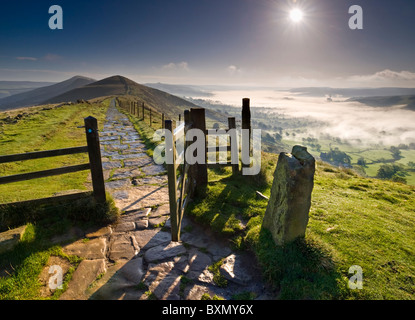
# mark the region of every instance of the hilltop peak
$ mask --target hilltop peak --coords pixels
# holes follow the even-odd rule
[[[129,85],[137,85],[137,83],[133,81],[132,80],[120,75],[113,75],[115,76],[108,77],[104,79],[98,81],[93,84],[94,85],[114,85],[118,84]]]
[[[95,79],[88,77],[80,75],[76,75],[67,80],[75,80],[80,79],[92,81],[96,81]]]

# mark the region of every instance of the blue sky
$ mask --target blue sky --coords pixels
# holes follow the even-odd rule
[[[65,1],[18,1],[2,3],[0,22],[0,80],[22,80],[61,81],[78,74],[100,79],[116,74],[121,74],[139,82],[158,82],[192,84],[229,84],[275,86],[394,86],[415,87],[415,2],[408,0],[205,0]],[[349,30],[348,22],[351,16],[348,12],[350,5],[360,5],[363,9],[364,30]],[[63,30],[52,30],[48,28],[49,6],[57,4],[63,8]],[[295,23],[289,19],[290,9],[299,7],[304,15],[303,21]]]

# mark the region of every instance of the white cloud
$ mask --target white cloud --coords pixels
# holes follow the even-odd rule
[[[373,74],[367,75],[355,75],[348,78],[347,80],[353,82],[362,83],[366,82],[370,84],[396,84],[398,85],[404,83],[415,83],[415,73],[408,71],[399,71],[399,72],[388,69],[377,72]]]
[[[226,68],[227,72],[231,75],[235,75],[241,73],[241,69],[234,65],[231,65]]]
[[[15,58],[18,60],[24,60],[33,61],[37,61],[37,58],[33,57],[24,57],[20,56]]]
[[[183,62],[176,63],[170,62],[170,63],[163,66],[162,69],[167,70],[180,70],[189,71],[189,67],[187,62],[183,61]]]

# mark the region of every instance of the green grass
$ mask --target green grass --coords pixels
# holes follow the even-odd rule
[[[270,197],[270,189],[278,155],[263,153],[261,173],[255,177],[232,177],[230,168],[209,170],[208,174],[209,182],[206,188],[205,196],[196,197],[185,212],[199,222],[212,228],[216,233],[233,240],[239,249],[251,249],[255,254],[260,264],[265,281],[273,286],[277,299],[415,299],[415,239],[413,231],[415,227],[415,187],[387,181],[360,177],[351,169],[340,169],[321,162],[317,163],[310,218],[305,238],[282,247],[276,246],[269,232],[261,228],[264,213],[268,201],[256,199],[255,191],[259,191]],[[360,265],[363,270],[363,290],[353,290],[348,287],[348,282],[351,275],[347,272],[352,265]],[[386,157],[384,151],[380,150],[374,157]],[[210,267],[213,274],[219,265],[215,264]],[[349,152],[354,150],[351,146]]]
[[[75,269],[82,260],[78,257],[64,254],[60,246],[54,246],[50,244],[50,236],[61,231],[67,221],[54,221],[53,226],[49,223],[43,223],[29,224],[21,241],[13,251],[0,255],[0,269],[6,269],[10,276],[0,277],[0,300],[26,300],[49,299],[56,300],[63,293]],[[43,298],[40,295],[41,284],[38,277],[51,256],[57,256],[65,259],[69,262],[71,266],[67,274],[65,274],[63,281],[63,288],[55,291],[51,297]]]
[[[374,179],[361,178],[353,170],[339,169],[318,161],[309,222],[305,239],[299,239],[291,244],[281,247],[275,245],[269,232],[260,228],[267,203],[265,200],[256,200],[254,194],[258,190],[269,196],[270,181],[274,170],[277,156],[264,153],[262,157],[263,165],[262,173],[268,181],[265,185],[244,182],[245,177],[233,177],[226,170],[220,174],[209,171],[209,179],[214,178],[216,182],[208,184],[206,198],[196,198],[188,213],[196,219],[224,236],[236,239],[244,239],[241,248],[250,248],[258,257],[266,281],[273,284],[279,299],[415,299],[415,259],[413,253],[415,249],[415,238],[413,232],[415,225],[415,187]],[[353,265],[360,265],[363,269],[363,282],[364,286],[362,290],[352,290],[348,288],[349,268]],[[233,219],[250,219],[245,228],[241,228]]]
[[[69,105],[44,111],[42,107],[28,109],[28,115],[22,120],[14,124],[1,121],[0,138],[1,155],[5,155],[46,150],[58,149],[86,145],[85,129],[76,127],[83,126],[83,119],[91,115],[98,119],[98,128],[102,128],[109,102],[109,99],[102,103]],[[88,170],[74,173],[13,183],[0,186],[0,203],[7,203],[53,196],[55,193],[67,190],[88,190],[87,180]],[[84,153],[75,155],[39,159],[0,164],[0,175],[10,175],[44,170],[88,162],[88,155]],[[0,113],[0,120],[9,115],[14,116],[18,111]]]
[[[107,193],[107,203],[98,205],[90,194],[79,200],[60,204],[32,206],[17,204],[12,206],[0,205],[0,231],[24,224],[28,225],[21,241],[13,250],[0,255],[0,271],[2,275],[0,279],[0,300],[58,299],[66,288],[72,275],[81,260],[78,256],[69,256],[63,253],[61,246],[52,244],[51,240],[54,236],[63,234],[74,226],[84,229],[98,224],[112,222],[119,213],[110,195]],[[39,107],[4,113],[0,114],[0,120],[9,115],[13,116],[19,112],[26,112],[26,117],[15,124],[3,122],[0,128],[0,143],[2,150],[2,155],[86,145],[84,130],[75,127],[83,125],[83,118],[92,115],[98,119],[99,129],[102,127],[109,100],[94,104],[79,104],[44,110]],[[50,196],[54,193],[76,188],[86,190],[87,171],[75,174],[72,178],[64,176],[40,179],[0,186],[0,203],[31,199]],[[39,276],[51,256],[57,256],[67,260],[70,265],[69,271],[64,276],[63,289],[56,290],[51,297],[42,297],[40,293],[41,286]],[[0,165],[0,175],[6,175],[39,170],[73,164],[78,161],[87,161],[87,155],[78,158],[58,157],[44,161],[36,160]]]

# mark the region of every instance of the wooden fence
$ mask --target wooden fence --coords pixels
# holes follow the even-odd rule
[[[170,131],[172,134],[166,134],[165,147],[165,154],[168,178],[168,183],[171,225],[172,241],[180,241],[181,220],[188,204],[191,199],[196,188],[203,188],[208,183],[208,177],[207,168],[212,165],[227,166],[232,166],[232,171],[235,176],[239,171],[239,166],[237,136],[235,125],[235,118],[228,118],[229,129],[218,133],[216,130],[206,130],[205,109],[201,108],[193,108],[184,112],[184,121],[173,131],[171,120],[165,120],[165,129]],[[202,163],[189,164],[186,159],[186,153],[188,145],[193,142],[186,140],[187,131],[191,129],[198,129],[204,133],[205,152],[203,158],[206,160]],[[214,153],[214,159],[219,151],[227,153],[230,150],[232,161],[228,161],[211,164],[207,162],[208,158],[208,152]],[[219,141],[219,135],[229,135],[230,141],[230,145],[222,146],[207,146],[207,139],[209,135],[216,136],[215,142]],[[176,146],[179,139],[185,140],[181,143],[185,146],[179,155]]]
[[[165,119],[165,115],[158,112],[158,111],[145,107],[143,103],[140,108],[137,102],[124,102],[118,101],[118,105],[126,112],[144,121],[146,116],[145,111],[147,110],[150,126],[152,125],[152,115],[156,114],[160,117],[162,122],[161,126],[172,133],[165,135],[165,153],[168,182],[168,184],[172,241],[180,241],[180,235],[181,223],[185,210],[195,191],[206,186],[208,182],[208,167],[223,166],[231,166],[233,175],[239,174],[239,143],[237,139],[238,135],[236,129],[236,121],[234,117],[228,117],[228,128],[221,130],[206,129],[205,108],[192,108],[184,111],[184,121],[174,128],[173,120]],[[205,147],[204,162],[191,165],[188,164],[185,158],[187,148],[191,141],[186,141],[186,132],[191,129],[200,129],[204,134]],[[242,122],[242,129],[249,129],[251,132],[250,113],[250,100],[246,97],[243,101]],[[184,149],[177,155],[177,141],[184,138]],[[218,162],[221,152],[226,152],[226,159]],[[214,147],[210,142],[207,146],[207,141],[212,141],[209,137],[216,137]],[[218,142],[222,139],[230,142],[223,146]],[[228,152],[230,152],[230,162],[228,159]],[[209,153],[214,153],[214,156],[208,156]],[[216,160],[208,162],[210,158]],[[252,148],[249,141],[249,148]]]
[[[139,106],[139,102],[135,101],[126,101],[117,99],[117,104],[125,111],[136,117],[137,119],[141,119],[142,121],[146,122],[146,118],[150,127],[153,127],[155,122],[157,123],[158,118],[159,118],[161,128],[164,128],[165,120],[165,114],[161,113],[154,109],[150,107],[145,106],[145,104],[143,101]]]
[[[191,113],[187,109],[184,114],[184,122],[182,123],[174,130],[172,120],[165,120],[165,129],[172,133],[165,135],[165,152],[168,180],[169,201],[171,226],[172,241],[180,241],[180,234],[182,217],[196,187],[196,183],[195,176],[185,158],[187,148],[189,144],[185,139],[187,131],[194,127],[191,121]],[[183,139],[183,149],[178,156],[176,145],[178,140]]]
[[[5,163],[19,161],[53,157],[57,156],[77,154],[87,152],[89,156],[89,163],[69,166],[46,170],[0,177],[0,184],[6,184],[14,182],[23,181],[39,178],[65,174],[86,170],[90,170],[92,179],[93,191],[93,195],[97,202],[102,203],[106,201],[105,187],[102,167],[100,147],[97,120],[93,117],[88,117],[84,119],[87,146],[76,147],[52,150],[34,152],[19,154],[0,156],[0,164]],[[89,192],[83,192],[72,194],[25,201],[5,204],[7,205],[28,203],[33,204],[41,204],[53,202],[66,201],[78,199],[83,197]]]

